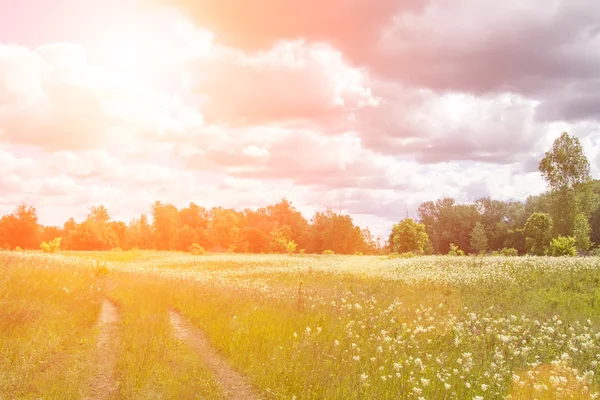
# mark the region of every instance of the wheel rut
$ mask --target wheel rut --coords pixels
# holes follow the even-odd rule
[[[115,368],[118,354],[119,334],[119,313],[115,306],[106,299],[103,303],[98,321],[97,358],[97,366],[96,375],[91,383],[89,394],[86,399],[89,400],[105,400],[117,398],[118,388],[116,377]]]
[[[177,312],[171,310],[170,315],[170,319],[174,329],[176,337],[186,343],[198,353],[203,359],[205,364],[213,373],[217,381],[222,387],[225,397],[230,400],[259,400],[252,386],[245,376],[234,370],[229,364],[209,343],[204,332],[194,326]]]

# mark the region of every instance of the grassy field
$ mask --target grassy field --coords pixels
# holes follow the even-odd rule
[[[258,398],[271,399],[571,399],[594,399],[600,389],[600,258],[427,257],[407,259],[363,256],[191,255],[180,253],[148,252],[69,253],[48,256],[37,253],[0,252],[0,399],[76,399],[96,397],[91,391],[103,365],[97,345],[102,304],[106,299],[118,310],[118,330],[112,339],[116,355],[113,376],[116,391],[112,398],[225,399],[222,384],[198,352],[176,336],[168,314],[175,311],[205,334],[211,346],[252,383]]]

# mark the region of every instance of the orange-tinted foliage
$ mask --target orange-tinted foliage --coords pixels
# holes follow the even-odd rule
[[[189,251],[195,243],[206,250],[221,252],[231,251],[249,253],[288,252],[290,248],[313,253],[321,253],[325,250],[331,250],[338,254],[374,253],[379,250],[368,230],[362,230],[354,224],[351,217],[330,211],[317,212],[310,224],[288,200],[284,199],[277,204],[256,210],[247,209],[242,211],[217,207],[208,210],[193,203],[179,210],[173,205],[156,202],[152,207],[152,221],[144,214],[127,224],[119,221],[112,221],[108,211],[104,206],[92,207],[86,220],[77,223],[72,217],[61,227],[39,225],[35,208],[22,204],[11,214],[0,218],[0,248],[14,249],[18,246],[24,249],[39,249],[42,242],[48,242],[57,237],[62,237],[61,248],[67,250],[108,250],[119,248],[126,250],[134,248],[145,249]]]

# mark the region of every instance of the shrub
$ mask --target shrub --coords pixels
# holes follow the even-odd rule
[[[62,238],[61,237],[57,237],[55,238],[49,242],[45,242],[41,243],[40,247],[43,253],[55,253],[59,251]]]
[[[335,254],[334,251],[330,250],[324,250],[322,254],[327,255],[333,255]]]
[[[465,255],[463,251],[456,245],[451,243],[450,246],[450,248],[448,254],[450,256],[463,256]]]
[[[589,254],[591,256],[596,257],[600,256],[600,248],[596,248],[592,250],[591,250]]]
[[[304,249],[300,249],[298,253],[303,255],[306,254],[306,250]]]
[[[407,258],[411,258],[416,257],[419,255],[409,251],[411,252],[397,253],[391,253],[388,255],[388,259]]]
[[[294,253],[295,253],[297,247],[297,243],[294,242],[296,241],[290,240],[285,244],[286,252],[290,255]]]
[[[204,248],[198,244],[197,243],[193,243],[190,249],[190,253],[193,255],[202,255],[206,254],[206,252]]]
[[[96,260],[96,275],[99,277],[107,276],[111,274],[111,272],[107,266],[106,261],[102,264],[100,264],[99,260]]]
[[[354,255],[361,256],[363,255],[363,253],[359,251],[356,251]]]
[[[114,248],[110,251],[117,252],[122,252],[123,250],[123,249],[119,247],[116,247]]]
[[[576,251],[575,238],[570,236],[565,237],[559,236],[551,240],[550,247],[550,254],[553,256],[576,256],[577,252]]]
[[[501,251],[501,255],[506,256],[518,256],[518,250],[514,248],[503,248]]]
[[[24,250],[19,246],[15,246],[17,247],[13,250],[17,252],[21,252]]]

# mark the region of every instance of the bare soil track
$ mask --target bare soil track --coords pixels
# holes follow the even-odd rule
[[[115,367],[118,351],[119,329],[119,318],[118,311],[110,301],[106,300],[102,303],[102,307],[98,322],[97,361],[97,370],[96,375],[90,386],[90,391],[87,400],[102,400],[117,398],[118,387],[115,375]]]
[[[259,398],[255,393],[252,386],[245,377],[233,369],[221,355],[214,349],[210,345],[204,333],[182,317],[178,312],[171,311],[170,316],[171,322],[174,328],[177,338],[185,342],[197,352],[203,359],[206,365],[213,373],[218,382],[222,387],[225,397],[231,400],[254,400]]]

